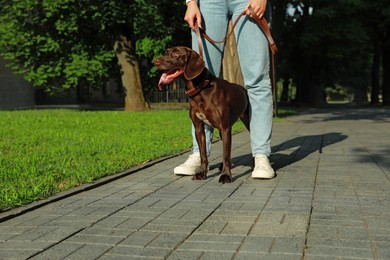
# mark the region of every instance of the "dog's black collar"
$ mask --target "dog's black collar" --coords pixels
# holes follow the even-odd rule
[[[189,97],[193,97],[203,90],[205,88],[209,86],[210,86],[210,82],[212,82],[215,78],[215,76],[206,68],[204,68],[202,72],[195,78],[191,80],[192,82],[193,87],[189,89],[188,88],[185,92]]]

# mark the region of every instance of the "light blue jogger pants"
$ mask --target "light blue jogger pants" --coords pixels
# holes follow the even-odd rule
[[[273,109],[273,104],[271,83],[270,76],[270,70],[269,47],[267,39],[255,21],[249,17],[246,16],[241,18],[235,29],[234,33],[236,38],[238,55],[243,76],[245,86],[248,92],[250,107],[250,126],[251,148],[253,156],[260,154],[269,156],[271,152],[271,140]],[[224,39],[227,33],[228,23],[230,18],[234,21],[243,11],[249,0],[198,0],[198,4],[202,15],[202,27],[211,38],[217,41]],[[203,38],[203,48],[206,67],[215,75],[220,78],[224,44],[213,44]],[[206,145],[208,156],[211,151],[211,144],[213,132],[213,128],[205,125]],[[199,147],[196,140],[194,126],[192,126],[193,148],[194,153],[199,152]],[[192,31],[192,48],[198,52],[198,44],[196,38],[196,34]],[[270,6],[268,5],[265,17],[270,21]]]

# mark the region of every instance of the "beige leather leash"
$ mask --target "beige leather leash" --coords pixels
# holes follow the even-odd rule
[[[278,50],[276,45],[274,41],[269,28],[268,23],[264,17],[260,19],[255,13],[253,9],[249,6],[249,11],[252,13],[252,17],[257,23],[260,27],[267,38],[270,47],[271,53],[271,70],[272,76],[273,98],[273,108],[274,116],[277,117],[277,93],[275,75],[275,61],[274,57]],[[216,41],[212,39],[202,30],[196,25],[196,30],[197,40],[199,48],[199,53],[203,58],[203,52],[201,36],[202,36],[210,42],[219,44],[227,41],[229,37],[234,33],[234,29],[238,22],[242,17],[246,15],[246,13],[244,10],[237,18],[234,23],[230,32],[224,39],[220,41]]]

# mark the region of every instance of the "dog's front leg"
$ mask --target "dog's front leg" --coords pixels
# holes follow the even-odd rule
[[[231,183],[232,181],[231,168],[231,142],[232,138],[231,133],[231,127],[228,127],[230,128],[220,130],[220,135],[222,139],[223,147],[223,161],[222,174],[219,179],[219,182],[224,184],[225,183]]]
[[[201,170],[200,172],[195,174],[192,179],[195,180],[203,180],[207,179],[208,163],[206,145],[206,141],[204,129],[204,123],[196,118],[195,121],[193,118],[193,122],[195,129],[195,133],[199,148],[201,160]]]

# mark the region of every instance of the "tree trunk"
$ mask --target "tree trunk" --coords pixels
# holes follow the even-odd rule
[[[353,102],[354,102],[358,105],[362,105],[366,103],[367,101],[367,93],[364,88],[363,88],[360,86],[356,87],[355,85],[354,90],[354,97]]]
[[[311,58],[306,55],[301,57],[300,67],[298,70],[297,90],[296,95],[296,100],[299,106],[300,105],[307,104],[311,104],[315,103],[313,98],[312,91],[312,85],[310,80],[311,78],[311,63],[310,59]]]
[[[379,102],[379,88],[380,68],[380,61],[381,51],[379,43],[376,43],[375,46],[373,56],[373,61],[371,75],[371,88],[372,86],[371,95],[371,104],[378,104]]]
[[[355,79],[352,82],[352,84],[354,92],[354,97],[353,102],[354,102],[359,105],[366,104],[368,101],[368,89],[367,87],[369,83],[369,79],[367,79],[363,76],[365,75],[356,75]]]
[[[231,36],[226,43],[224,51],[224,55],[222,63],[223,69],[223,78],[228,81],[231,82],[244,86],[244,83],[240,65],[238,57],[236,44],[235,37]],[[228,31],[230,32],[232,27],[232,23],[230,21]]]
[[[386,106],[390,105],[390,38],[389,34],[387,34],[383,47],[383,61],[382,59],[383,67],[383,84],[382,89],[383,105],[387,105]],[[387,30],[389,33],[390,29],[388,26]]]
[[[131,41],[124,36],[119,36],[118,40],[116,41],[114,46],[116,53],[121,73],[122,84],[125,90],[126,95],[125,98],[125,111],[141,111],[146,109],[144,96],[143,94],[138,61],[137,60],[134,54],[133,48],[131,46]]]
[[[280,102],[285,103],[287,103],[289,100],[289,90],[290,80],[285,78],[284,80],[283,78],[283,84],[281,98],[280,97]]]
[[[297,50],[299,54],[295,58],[299,59],[297,70],[296,80],[297,84],[296,99],[297,105],[314,105],[316,104],[314,87],[316,87],[313,83],[312,75],[316,73],[316,67],[314,54],[311,52],[306,50],[302,50],[300,46]],[[305,28],[310,22],[310,17],[308,11],[309,5],[305,5],[304,10],[304,14],[301,19],[300,25],[299,34],[303,32]]]

